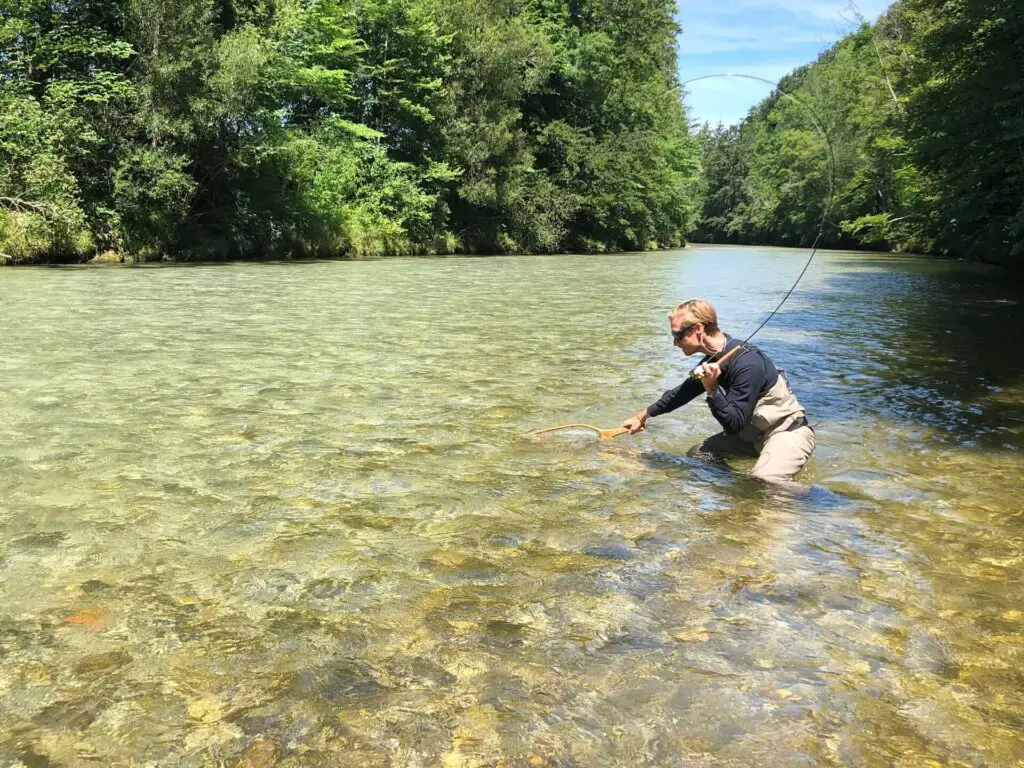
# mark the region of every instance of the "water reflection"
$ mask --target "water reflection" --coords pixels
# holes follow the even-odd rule
[[[11,318],[0,346],[5,385],[0,391],[0,595],[0,762],[16,764],[435,765],[1015,765],[1022,751],[1024,524],[1020,511],[1021,351],[1006,340],[1022,325],[1017,294],[991,275],[951,263],[825,254],[759,341],[790,374],[822,441],[798,489],[771,489],[743,476],[744,461],[716,466],[685,455],[715,425],[699,405],[655,421],[639,436],[608,441],[514,441],[530,429],[574,420],[611,426],[675,382],[687,367],[670,346],[663,310],[698,291],[718,305],[728,331],[743,332],[797,272],[804,253],[753,249],[702,249],[680,253],[581,258],[462,259],[144,270],[21,270],[5,274],[0,303]],[[660,288],[629,303],[609,300],[627,279]]]

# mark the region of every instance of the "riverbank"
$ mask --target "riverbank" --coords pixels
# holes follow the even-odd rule
[[[418,251],[407,253],[366,253],[358,255],[342,253],[337,255],[255,256],[248,258],[203,259],[180,258],[134,258],[129,254],[108,251],[95,256],[82,255],[48,260],[44,259],[17,261],[0,253],[0,266],[137,266],[163,264],[168,265],[186,265],[271,262],[358,261],[397,258],[477,257],[526,256],[557,256],[608,255],[624,252],[600,248],[586,250],[551,252],[527,252],[509,253],[493,250],[470,253],[456,248],[448,250]],[[651,243],[649,248],[629,251],[633,253],[650,253],[685,249],[691,245],[684,242],[680,245],[660,246]]]

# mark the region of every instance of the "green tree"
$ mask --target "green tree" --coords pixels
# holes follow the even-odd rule
[[[1019,145],[1024,129],[1024,90],[1018,78],[1024,62],[1024,8],[1008,0],[907,0],[895,3],[875,25],[865,25],[830,48],[817,61],[783,79],[775,93],[751,111],[738,130],[710,132],[704,136],[704,163],[707,175],[704,215],[696,236],[720,240],[805,245],[813,240],[821,219],[823,200],[832,200],[824,244],[845,247],[913,249],[993,261],[1018,261],[1024,253],[1024,175]],[[829,136],[830,152],[822,147],[821,132]]]
[[[437,251],[549,251],[641,248],[681,243],[696,216],[699,161],[677,90],[674,6],[661,0],[581,4],[573,0],[77,0],[56,4],[37,0],[9,0],[0,11],[0,251],[10,259],[86,258],[105,249],[132,259],[195,259],[392,254]]]
[[[1020,149],[1024,131],[1024,8],[1017,0],[965,0],[941,2],[934,0],[906,0],[907,10],[921,21],[919,57],[928,62],[927,75],[908,101],[909,133],[919,166],[934,179],[934,237],[940,250],[972,258],[1020,261],[1024,254],[1024,157]]]

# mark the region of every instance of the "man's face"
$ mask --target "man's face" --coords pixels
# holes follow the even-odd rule
[[[670,327],[673,338],[673,344],[688,356],[700,351],[700,340],[703,329],[703,323],[688,323],[684,316],[674,316],[670,322]]]

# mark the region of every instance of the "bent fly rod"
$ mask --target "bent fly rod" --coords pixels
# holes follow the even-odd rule
[[[836,167],[835,153],[832,141],[820,117],[811,105],[792,94],[779,89],[777,83],[758,76],[733,73],[722,73],[702,76],[689,79],[672,88],[669,92],[683,88],[692,83],[717,78],[737,78],[764,83],[777,90],[782,98],[786,98],[805,110],[810,117],[812,124],[824,140],[826,148],[826,161],[828,172],[828,185],[819,227],[811,246],[811,251],[805,264],[793,283],[779,302],[763,321],[738,345],[717,360],[715,358],[721,351],[710,356],[706,362],[715,362],[722,365],[737,352],[746,349],[745,345],[776,315],[795,290],[806,273],[818,250],[820,242],[824,235],[834,202]],[[526,438],[572,428],[587,429],[597,434],[599,440],[612,439],[630,430],[621,427],[604,429],[584,424],[566,424],[527,433]],[[699,378],[696,374],[699,365],[690,372],[690,378]]]
[[[691,83],[718,78],[739,78],[764,83],[779,91],[780,96],[788,99],[807,111],[815,128],[825,142],[828,174],[828,186],[818,230],[811,246],[811,251],[807,260],[794,282],[776,306],[760,324],[743,341],[738,349],[749,342],[779,311],[797,287],[807,271],[817,252],[828,222],[834,202],[836,167],[834,146],[821,118],[811,105],[795,96],[778,88],[776,83],[761,77],[751,75],[731,73],[723,73],[696,77],[682,82],[678,87],[683,88]],[[724,362],[724,357],[720,361],[715,361],[713,354],[708,362]],[[696,367],[690,375],[695,376]]]

